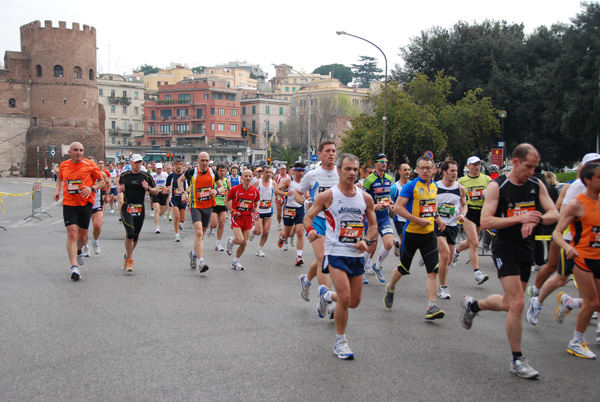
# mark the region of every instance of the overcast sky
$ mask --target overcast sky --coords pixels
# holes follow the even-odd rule
[[[581,11],[580,0],[428,0],[399,1],[309,0],[294,2],[278,0],[247,1],[233,0],[224,1],[182,0],[169,1],[107,0],[96,2],[76,0],[0,0],[0,50],[2,57],[7,50],[20,50],[20,26],[35,20],[51,20],[57,28],[59,20],[66,21],[69,28],[72,22],[94,26],[97,30],[98,72],[128,73],[143,63],[167,68],[172,62],[194,66],[203,65],[208,66],[234,61],[245,61],[259,65],[271,76],[275,75],[272,63],[286,63],[297,69],[310,72],[321,65],[335,63],[349,65],[357,62],[360,54],[376,57],[383,69],[383,58],[373,45],[348,36],[337,36],[335,32],[341,30],[365,38],[378,45],[387,55],[389,71],[401,60],[398,49],[408,44],[410,39],[433,26],[451,27],[460,20],[472,23],[491,19],[524,24],[527,34],[542,25],[549,26],[557,22],[567,23]]]

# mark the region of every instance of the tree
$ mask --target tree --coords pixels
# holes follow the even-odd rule
[[[317,74],[326,75],[331,72],[333,78],[339,79],[342,84],[346,85],[353,80],[353,74],[352,69],[348,67],[341,64],[330,64],[328,65],[323,65],[317,68],[313,72],[313,74]]]
[[[285,162],[288,166],[292,164],[299,159],[303,152],[299,145],[291,145],[285,146],[280,144],[272,144],[272,158],[275,160],[279,160]]]
[[[159,71],[159,68],[151,65],[145,64],[138,66],[138,68],[134,69],[133,68],[133,73],[137,73],[142,72],[146,75],[156,73]]]
[[[191,69],[194,74],[202,74],[205,67],[206,66],[196,66],[198,67],[194,67]]]
[[[377,67],[376,58],[367,56],[360,56],[360,60],[358,61],[362,64],[352,64],[353,78],[360,88],[369,88],[372,81],[377,81],[381,80],[385,76],[380,74],[383,70]]]

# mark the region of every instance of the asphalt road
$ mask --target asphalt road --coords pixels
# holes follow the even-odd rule
[[[214,237],[207,240],[205,258],[210,268],[204,275],[190,269],[187,255],[193,244],[193,232],[188,222],[182,233],[182,243],[173,243],[173,226],[161,220],[162,234],[154,234],[152,221],[148,216],[134,256],[134,273],[123,272],[124,231],[116,215],[106,214],[101,241],[102,253],[85,259],[80,282],[71,282],[61,206],[52,201],[53,188],[43,187],[43,209],[53,216],[22,220],[31,213],[30,197],[4,197],[5,213],[0,214],[0,224],[9,230],[0,230],[0,401],[144,400],[149,401],[227,400],[354,401],[393,400],[427,401],[598,400],[599,363],[570,356],[565,350],[574,328],[575,314],[571,314],[561,326],[552,319],[557,299],[548,299],[538,326],[533,327],[523,318],[523,351],[542,376],[537,380],[523,380],[508,373],[510,354],[504,328],[504,313],[482,312],[475,320],[471,331],[464,330],[459,321],[459,300],[465,292],[479,298],[501,291],[490,257],[482,258],[481,267],[492,279],[477,287],[465,254],[449,274],[449,286],[453,299],[438,301],[447,314],[442,320],[426,322],[425,270],[414,262],[411,275],[399,282],[392,311],[383,306],[384,285],[369,275],[370,283],[364,286],[361,305],[350,313],[347,335],[356,359],[342,362],[332,354],[335,338],[334,321],[318,318],[316,310],[317,288],[313,283],[310,303],[301,299],[298,276],[308,268],[293,266],[294,252],[276,248],[277,226],[272,227],[264,258],[255,256],[256,238],[242,258],[246,271],[231,271],[231,256],[213,250]],[[32,179],[0,179],[0,191],[7,193],[31,192]],[[594,342],[595,321],[585,334],[594,352],[600,355],[600,345]],[[383,267],[388,277],[397,260],[391,253]],[[313,253],[307,245],[304,260],[311,261]],[[565,291],[577,294],[571,282]],[[228,226],[223,240],[232,233]]]

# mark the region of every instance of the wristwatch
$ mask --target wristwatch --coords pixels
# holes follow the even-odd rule
[[[375,243],[377,239],[375,238],[371,240],[365,239],[363,237],[362,241],[363,239],[368,247],[369,246],[373,243]]]

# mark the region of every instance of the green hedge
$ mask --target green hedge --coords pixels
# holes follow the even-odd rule
[[[566,183],[570,181],[575,179],[577,175],[576,172],[572,172],[570,173],[555,173],[559,182],[562,183]]]

